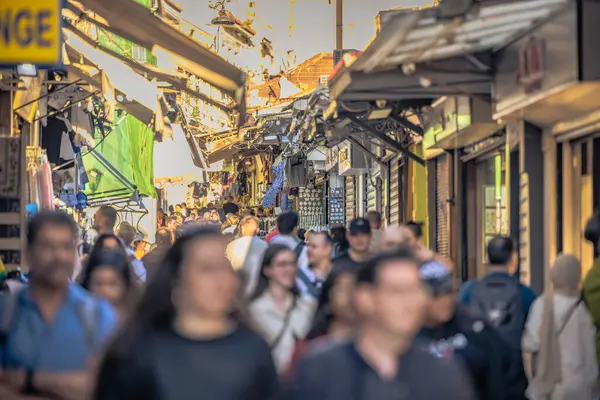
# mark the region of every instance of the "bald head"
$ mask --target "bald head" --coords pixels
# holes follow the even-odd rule
[[[406,246],[413,247],[416,241],[415,237],[410,230],[405,226],[401,225],[397,225],[388,227],[383,233],[382,238],[380,244],[380,251],[393,251],[400,246]]]
[[[166,228],[161,228],[156,232],[155,239],[156,245],[159,247],[163,247],[172,245],[173,241],[173,232]]]
[[[241,229],[242,236],[255,236],[258,234],[260,226],[259,221],[256,217],[252,216],[248,216],[243,218],[240,225]]]

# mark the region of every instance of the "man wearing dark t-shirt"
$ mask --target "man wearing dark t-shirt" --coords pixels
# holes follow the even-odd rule
[[[347,239],[349,243],[349,247],[348,251],[337,257],[333,261],[333,270],[347,270],[354,269],[358,267],[369,258],[370,254],[371,236],[371,230],[369,222],[366,218],[356,218],[351,221],[348,230]]]
[[[226,204],[225,202],[223,206],[223,211],[226,217],[228,214],[237,215],[239,212],[239,207],[238,205],[234,203],[234,199],[232,196],[228,196]]]
[[[396,253],[381,255],[367,262],[357,273],[354,301],[360,322],[355,340],[311,353],[300,363],[293,381],[289,388],[287,400],[431,400],[435,399],[454,400],[471,400],[475,398],[468,380],[457,365],[435,357],[413,344],[414,338],[421,326],[427,299],[419,274],[418,263],[409,250],[403,249]]]

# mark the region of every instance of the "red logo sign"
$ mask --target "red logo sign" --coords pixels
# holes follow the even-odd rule
[[[537,38],[531,37],[520,51],[518,58],[519,63],[517,71],[517,84],[522,85],[524,88],[526,93],[530,93],[541,89],[544,72],[545,44],[543,40]]]

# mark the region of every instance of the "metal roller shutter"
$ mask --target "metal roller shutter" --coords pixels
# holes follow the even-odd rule
[[[400,170],[399,166],[400,162],[400,157],[396,157],[390,161],[390,166],[389,189],[390,193],[389,198],[389,225],[397,225],[400,221]]]
[[[436,251],[440,254],[446,257],[450,257],[450,218],[449,214],[450,206],[449,202],[450,198],[450,184],[449,180],[450,166],[450,157],[447,155],[443,155],[436,158],[436,227]]]
[[[345,179],[345,193],[346,221],[350,221],[356,217],[356,207],[357,207],[355,190],[356,184],[356,180],[354,176],[346,176]]]
[[[377,178],[369,178],[367,175],[365,178],[365,183],[367,187],[367,211],[378,211],[377,208],[378,201],[377,198]],[[374,187],[373,182],[375,185]]]
[[[386,178],[381,180],[381,192],[379,197],[381,201],[380,206],[382,218],[385,226],[389,225],[389,191],[390,185],[389,176],[389,167],[387,170]]]

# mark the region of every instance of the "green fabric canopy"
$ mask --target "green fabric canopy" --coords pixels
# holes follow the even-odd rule
[[[136,188],[141,196],[157,197],[154,185],[154,132],[148,127],[131,115],[127,115],[119,120],[110,133],[106,135],[104,139],[97,133],[95,151],[91,151],[83,155],[82,160],[89,179],[84,192],[90,199],[111,198],[124,198],[132,195]]]

